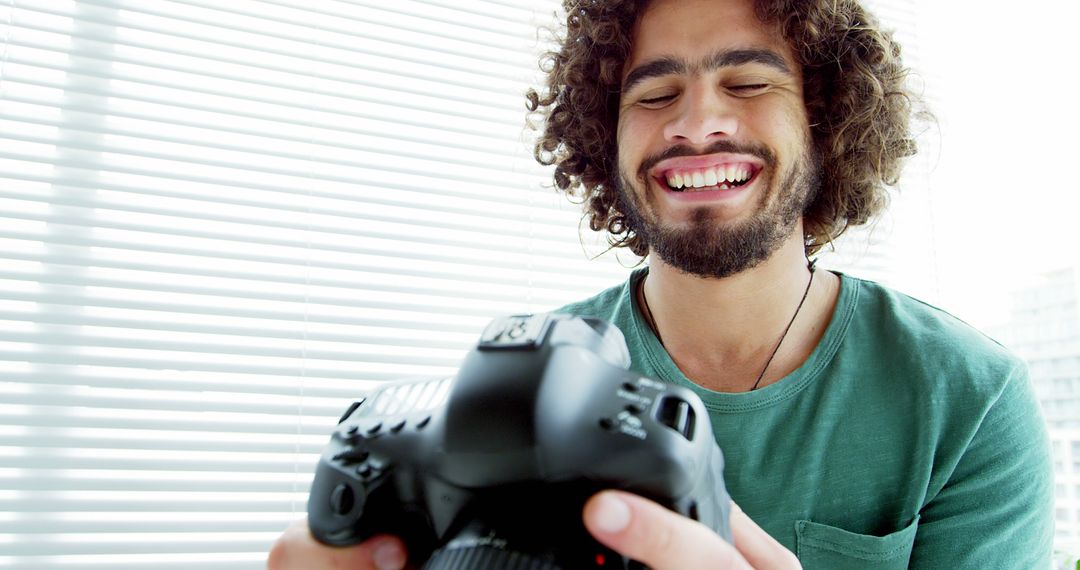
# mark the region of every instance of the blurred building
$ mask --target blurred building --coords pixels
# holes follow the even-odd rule
[[[1074,556],[1080,554],[1080,268],[1069,268],[1046,274],[1039,281],[1013,293],[1012,317],[1001,326],[991,331],[992,335],[1028,362],[1032,381],[1044,412],[1050,431],[1054,454],[1056,493],[1057,549]]]

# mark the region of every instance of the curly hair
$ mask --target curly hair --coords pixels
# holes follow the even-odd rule
[[[774,26],[790,46],[804,73],[804,96],[812,141],[822,158],[821,189],[803,212],[807,256],[841,236],[850,227],[867,223],[888,204],[886,187],[897,184],[904,158],[916,152],[910,125],[918,99],[906,86],[908,71],[902,64],[900,46],[856,0],[755,0],[755,12],[763,24]],[[633,28],[648,0],[563,0],[567,18],[559,49],[545,53],[540,63],[547,76],[542,93],[532,88],[527,93],[529,116],[539,117],[543,125],[534,149],[535,159],[544,166],[554,165],[554,187],[583,204],[592,231],[606,230],[611,247],[626,247],[639,256],[646,256],[649,246],[629,227],[625,213],[619,210],[616,130],[623,64],[630,53]]]

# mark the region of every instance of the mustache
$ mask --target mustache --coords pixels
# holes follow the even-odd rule
[[[703,150],[695,149],[685,145],[677,145],[669,148],[660,153],[647,157],[641,164],[637,173],[639,180],[646,180],[647,172],[660,162],[675,157],[697,156],[718,153],[747,154],[761,159],[770,167],[774,167],[776,163],[775,153],[766,146],[758,144],[743,144],[728,140],[723,140],[711,144]]]

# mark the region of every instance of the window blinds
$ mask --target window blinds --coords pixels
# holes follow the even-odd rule
[[[269,546],[287,524],[302,515],[316,459],[343,408],[364,389],[395,379],[451,374],[492,315],[547,310],[623,280],[627,269],[612,261],[588,261],[578,234],[579,210],[544,186],[549,174],[534,164],[524,125],[524,90],[538,83],[538,26],[551,24],[555,0],[261,0],[0,0],[0,568],[262,568]]]
[[[533,163],[524,127],[524,91],[537,79],[538,24],[550,23],[555,4],[526,1],[152,0],[0,0],[0,484],[0,568],[262,568],[269,546],[287,524],[303,514],[314,464],[337,418],[362,390],[392,379],[450,374],[492,315],[547,310],[621,280],[626,268],[586,259],[577,234],[579,211],[543,186],[546,174]]]

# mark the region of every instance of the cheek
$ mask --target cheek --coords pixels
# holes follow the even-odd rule
[[[746,109],[745,117],[755,117],[753,128],[763,136],[779,141],[793,136],[806,128],[807,122],[805,113],[800,107],[796,107],[790,104],[778,104],[767,100],[763,100],[751,105]]]
[[[618,155],[620,167],[632,173],[638,168],[643,160],[649,155],[665,148],[663,130],[664,119],[661,113],[655,112],[643,112],[639,109],[632,108],[620,114],[616,127],[616,138]]]
[[[805,152],[810,136],[810,130],[805,110],[802,106],[786,105],[778,108],[774,106],[769,110],[753,115],[761,118],[754,127],[757,135],[777,152],[781,161],[788,160],[784,157],[798,156]]]
[[[631,164],[637,154],[637,150],[634,145],[640,137],[631,136],[631,133],[639,133],[638,127],[634,124],[633,119],[626,114],[622,114],[617,122],[616,141],[617,157],[619,170],[632,172],[637,167]]]

